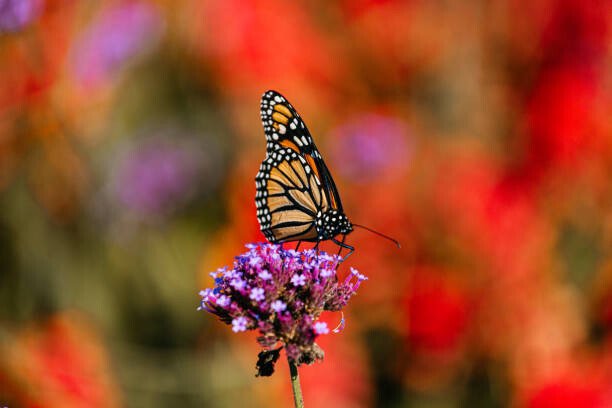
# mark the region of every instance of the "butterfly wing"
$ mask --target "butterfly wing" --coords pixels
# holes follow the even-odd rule
[[[263,94],[261,101],[261,117],[267,141],[267,151],[272,152],[280,149],[287,148],[299,153],[306,161],[321,184],[327,200],[333,209],[343,211],[339,194],[333,179],[305,124],[293,106],[282,95],[275,91],[269,90]]]
[[[282,148],[268,152],[266,159],[262,162],[259,172],[256,177],[256,200],[257,216],[263,233],[270,242],[279,242],[300,240],[309,241],[316,241],[318,236],[315,224],[317,212],[329,209],[329,203],[320,182],[315,173],[306,160],[299,152],[289,148]]]

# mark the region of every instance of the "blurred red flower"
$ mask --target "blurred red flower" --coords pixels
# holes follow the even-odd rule
[[[541,36],[540,49],[545,65],[565,65],[583,67],[591,69],[598,65],[598,59],[605,57],[607,36],[610,12],[610,2],[571,0],[557,0],[550,3],[547,15],[549,19],[545,25]]]
[[[427,267],[421,267],[414,270],[412,279],[405,302],[407,313],[408,340],[412,349],[417,353],[453,353],[458,350],[465,335],[470,321],[470,301],[465,291],[456,284],[442,276],[440,271],[435,268]]]
[[[319,338],[317,342],[325,351],[325,358],[322,364],[299,367],[305,402],[308,407],[334,407],[343,408],[369,406],[368,402],[372,397],[372,392],[368,369],[364,356],[365,352],[359,348],[358,344],[352,340],[348,332],[344,332],[339,336],[332,334]]]
[[[200,12],[196,46],[200,48],[203,56],[215,62],[214,66],[223,79],[224,86],[228,86],[233,90],[256,89],[260,93],[272,84],[281,90],[287,86],[287,81],[319,81],[325,84],[336,83],[339,60],[324,37],[316,29],[312,17],[307,12],[307,8],[296,2],[285,2],[277,0],[227,0],[204,2]]]
[[[550,249],[551,241],[551,234],[547,220],[538,210],[534,182],[530,180],[522,180],[511,175],[490,159],[477,154],[470,153],[464,157],[458,156],[440,165],[438,178],[433,185],[433,204],[436,211],[436,219],[442,218],[446,234],[456,241],[457,246],[475,259],[477,263],[487,271],[487,275],[496,279],[524,279],[531,278],[541,270],[544,260],[541,255]]]
[[[527,117],[529,133],[528,152],[528,168],[545,170],[551,166],[559,165],[563,167],[579,165],[594,143],[593,138],[598,135],[593,130],[593,119],[597,84],[595,78],[584,72],[565,69],[559,69],[542,75],[531,96],[527,106]]]
[[[598,70],[605,55],[608,28],[606,18],[610,10],[604,2],[595,2],[571,0],[561,0],[551,4],[549,16],[540,37],[540,64],[541,68],[526,104],[526,116],[528,133],[527,154],[527,166],[532,176],[548,171],[551,167],[572,168],[583,163],[597,144],[598,133],[594,131],[597,97],[602,84]]]
[[[526,408],[605,408],[610,406],[606,401],[604,386],[601,382],[591,378],[576,378],[570,375],[552,379],[535,388],[527,398],[526,403]]]
[[[56,407],[76,408],[115,407],[119,406],[118,390],[110,372],[107,354],[96,332],[80,316],[66,313],[53,317],[41,326],[24,329],[10,341],[3,343],[0,347],[0,394],[5,395],[18,406],[35,408]]]
[[[37,20],[31,23],[31,28],[25,32],[8,37],[2,43],[3,51],[0,55],[0,74],[2,78],[0,82],[0,114],[4,113],[5,109],[16,107],[19,108],[44,101],[49,91],[59,78],[64,63],[68,48],[72,24],[70,22],[74,15],[74,3],[61,0],[48,0],[42,8],[42,12]]]

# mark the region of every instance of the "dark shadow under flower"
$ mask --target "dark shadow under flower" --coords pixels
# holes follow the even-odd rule
[[[286,250],[279,245],[269,244],[248,244],[248,252],[237,256],[232,269],[223,268],[211,274],[215,280],[214,288],[209,288],[200,292],[202,299],[200,308],[216,315],[236,332],[259,330],[258,343],[267,350],[260,354],[259,375],[270,375],[273,371],[272,367],[277,358],[267,358],[273,347],[284,347],[289,359],[298,365],[323,359],[323,352],[315,343],[316,337],[331,332],[326,323],[317,321],[322,311],[340,311],[356,292],[362,281],[368,279],[352,268],[350,274],[343,280],[339,280],[336,272],[341,260],[338,256],[312,250],[299,251]]]

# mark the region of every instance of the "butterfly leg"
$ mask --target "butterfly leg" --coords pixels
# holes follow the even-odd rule
[[[283,244],[285,243],[281,242],[279,243],[280,249],[280,256],[282,264],[281,270],[284,274],[285,262],[285,249]]]
[[[300,239],[299,241],[298,239],[297,244],[295,248],[295,251],[298,251],[302,241]]]
[[[343,245],[345,245],[345,241],[346,235],[343,235],[343,237],[341,243],[343,244],[339,245],[337,256],[339,256],[340,257],[342,249],[343,249]]]
[[[341,262],[344,262],[354,251],[354,247],[344,243],[344,239],[341,241],[339,241],[334,238],[331,240],[342,248],[340,249],[345,248],[349,250],[349,253],[344,257],[343,257]]]

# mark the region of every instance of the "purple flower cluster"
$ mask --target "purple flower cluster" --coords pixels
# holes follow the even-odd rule
[[[259,330],[258,342],[263,348],[269,349],[279,345],[284,347],[289,358],[298,365],[305,363],[309,364],[323,358],[323,351],[314,343],[317,336],[330,333],[330,329],[325,322],[317,321],[322,311],[340,311],[356,292],[361,283],[367,278],[352,268],[350,273],[344,280],[339,280],[336,271],[341,260],[338,256],[312,250],[297,251],[284,249],[279,244],[248,244],[249,251],[237,257],[232,269],[224,268],[210,274],[215,280],[215,286],[200,292],[202,298],[200,308],[216,315],[236,332]]]

